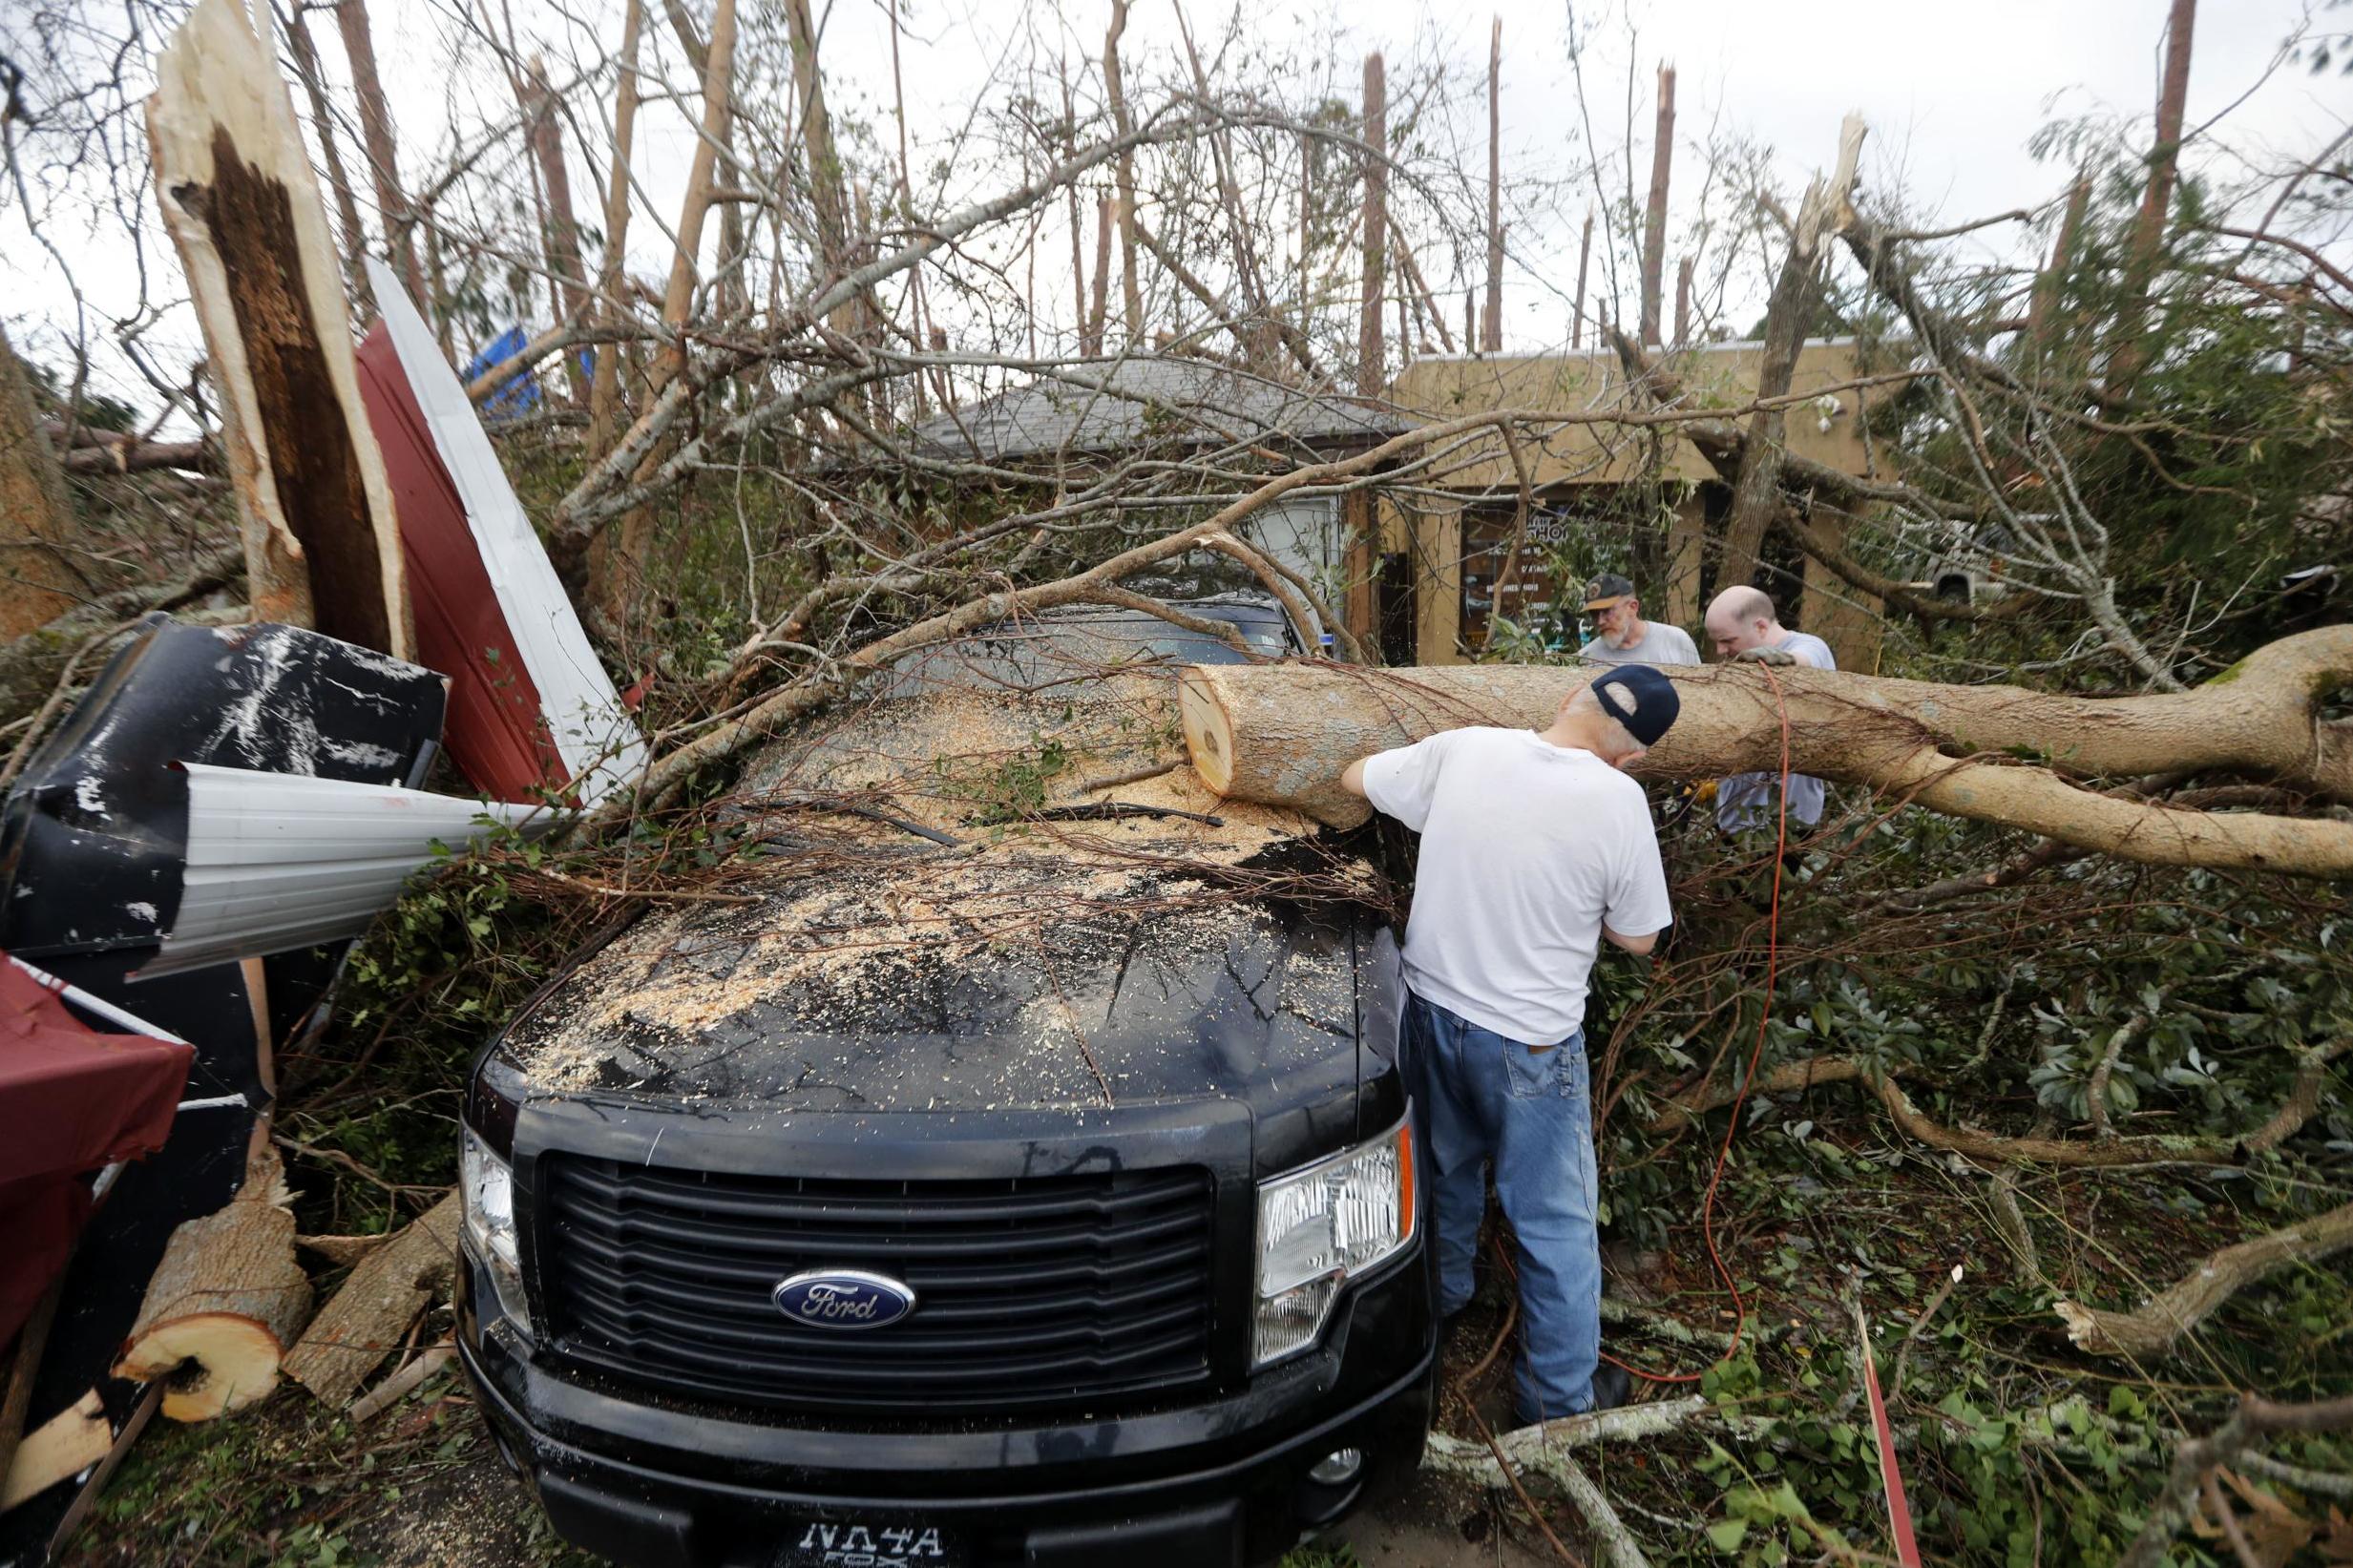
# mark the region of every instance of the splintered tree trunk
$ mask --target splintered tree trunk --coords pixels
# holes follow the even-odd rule
[[[325,1306],[284,1360],[284,1374],[305,1386],[324,1402],[338,1407],[347,1404],[360,1386],[397,1347],[416,1316],[449,1292],[453,1282],[461,1210],[459,1196],[454,1192],[358,1263],[343,1287]]]
[[[410,649],[401,552],[383,461],[361,401],[337,259],[284,80],[234,0],[200,0],[157,63],[158,86],[146,111],[160,210],[182,259],[206,343],[246,548],[250,599],[256,618],[291,622],[404,659]]]
[[[58,459],[42,426],[24,367],[0,331],[0,640],[20,637],[73,610],[83,599],[83,585],[55,547],[69,536],[73,517]]]
[[[1859,116],[1849,115],[1842,129],[1840,153],[1832,180],[1810,187],[1799,209],[1788,254],[1769,299],[1755,392],[1759,401],[1787,395],[1815,309],[1821,238],[1846,213],[1864,130]],[[1752,583],[1766,531],[1781,509],[1780,481],[1786,429],[1786,410],[1776,405],[1753,414],[1736,477],[1716,581],[1719,590]]]
[[[2119,396],[2126,395],[2148,356],[2144,339],[2149,291],[2163,255],[2166,226],[2178,170],[2196,7],[2195,0],[2173,0],[2169,15],[2167,51],[2156,113],[2148,180],[2127,253],[2123,295],[2108,373],[2109,390]]]
[[[2050,343],[2051,326],[2072,261],[2077,236],[2087,209],[2090,191],[2090,175],[2080,174],[2070,190],[2048,265],[2033,286],[2025,338],[2030,350],[2041,353]]]
[[[2353,675],[2353,625],[2291,636],[2258,650],[2213,683],[2186,693],[2090,700],[2001,687],[1927,683],[1800,668],[1768,670],[1742,663],[1670,669],[1682,704],[1676,724],[1633,770],[1642,778],[1697,779],[1778,766],[1785,711],[1792,770],[1869,787],[1948,814],[2028,829],[2068,844],[2149,863],[2258,868],[2325,877],[2353,876],[2353,823],[2189,810],[2095,792],[2069,782],[2069,777],[2131,778],[2157,771],[2223,769],[2258,775],[2353,802],[2353,723],[2320,718],[2320,698]],[[1471,723],[1542,728],[1594,671],[1544,666],[1425,667],[1397,674],[1310,666],[1265,665],[1188,668],[1180,686],[1180,715],[1194,767],[1221,796],[1300,808],[1338,827],[1363,822],[1370,809],[1338,784],[1350,761]],[[2057,759],[2069,774],[2006,759],[2023,755]]]
[[[226,1208],[175,1229],[113,1374],[141,1382],[171,1378],[161,1410],[167,1417],[185,1422],[208,1420],[259,1401],[276,1388],[283,1359],[308,1315],[312,1296],[308,1279],[295,1258],[295,1227],[276,1150],[264,1140],[248,1165],[244,1185]]]
[[[1660,344],[1664,255],[1674,126],[1674,70],[1663,64],[1658,71],[1657,112],[1651,176],[1646,210],[1643,252],[1641,260],[1640,342],[1649,346]]]

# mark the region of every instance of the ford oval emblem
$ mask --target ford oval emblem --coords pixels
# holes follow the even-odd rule
[[[848,1268],[808,1270],[781,1281],[772,1290],[772,1300],[787,1318],[797,1324],[824,1329],[862,1330],[885,1327],[906,1317],[917,1304],[914,1291],[903,1283],[876,1273]]]

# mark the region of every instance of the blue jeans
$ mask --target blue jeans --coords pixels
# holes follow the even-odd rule
[[[1591,1380],[1599,1358],[1601,1273],[1596,1226],[1598,1179],[1592,1138],[1588,1070],[1582,1032],[1550,1045],[1532,1046],[1503,1038],[1416,995],[1407,1022],[1407,1066],[1433,1199],[1442,1309],[1452,1313],[1474,1294],[1473,1262],[1487,1195],[1483,1163],[1492,1158],[1498,1195],[1518,1241],[1522,1349],[1516,1401],[1521,1418],[1529,1421],[1584,1412],[1592,1407]]]

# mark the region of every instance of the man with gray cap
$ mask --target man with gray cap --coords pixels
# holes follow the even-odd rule
[[[1694,642],[1684,630],[1674,625],[1642,619],[1640,600],[1629,578],[1607,572],[1594,577],[1586,586],[1582,611],[1594,617],[1596,635],[1582,645],[1578,656],[1586,661],[1609,664],[1696,665],[1702,662]]]
[[[1644,789],[1623,771],[1667,732],[1680,710],[1675,686],[1658,669],[1635,663],[1609,669],[1571,691],[1545,730],[1463,727],[1350,763],[1342,784],[1422,836],[1402,965],[1410,993],[1404,1058],[1434,1213],[1443,1311],[1458,1312],[1474,1293],[1473,1258],[1485,1205],[1484,1162],[1493,1160],[1496,1188],[1519,1244],[1523,1351],[1515,1393],[1519,1417],[1527,1423],[1615,1406],[1627,1397],[1626,1372],[1599,1363],[1598,1191],[1583,1021],[1588,978],[1602,941],[1645,957],[1671,919],[1668,887]]]

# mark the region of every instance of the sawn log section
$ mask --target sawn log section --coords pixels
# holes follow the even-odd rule
[[[2319,718],[2320,701],[2353,676],[2353,625],[2302,633],[2266,646],[2201,688],[2175,694],[2090,700],[2002,686],[1948,685],[1793,668],[1718,665],[1670,670],[1684,702],[1677,726],[1634,770],[1647,778],[1705,778],[1779,766],[1784,696],[1792,770],[1856,784],[1950,814],[2034,831],[2062,842],[2143,862],[2276,870],[2322,877],[2353,876],[2353,826],[2341,821],[2177,809],[2072,782],[2212,771],[2253,775],[2340,801],[2353,801],[2353,725]],[[1464,724],[1542,727],[1569,690],[1597,672],[1569,666],[1469,666],[1388,671],[1321,663],[1189,668],[1180,694],[1185,735],[1196,770],[1221,796],[1296,806],[1337,827],[1363,822],[1369,811],[1337,783],[1348,761]]]

